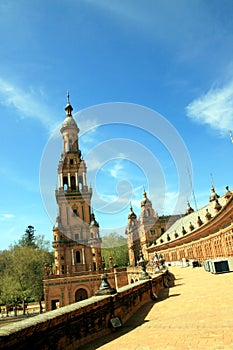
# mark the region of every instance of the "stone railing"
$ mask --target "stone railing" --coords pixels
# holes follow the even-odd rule
[[[146,280],[140,280],[134,284],[119,288],[117,293],[113,295],[103,296],[96,296],[49,312],[11,324],[5,326],[0,329],[0,349],[6,349],[10,350],[31,348],[41,350],[60,349],[74,349],[96,338],[111,332],[111,318],[118,317],[123,325],[142,305],[150,301],[153,297],[158,295],[160,290],[169,285],[169,277],[167,273],[158,275]]]

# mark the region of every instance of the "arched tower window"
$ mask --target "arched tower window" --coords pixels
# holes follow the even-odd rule
[[[75,177],[73,176],[71,176],[71,190],[75,190],[76,188]]]
[[[150,215],[150,210],[148,209],[146,209],[146,216],[149,217]]]
[[[81,263],[81,255],[80,251],[76,251],[76,263]]]
[[[79,190],[82,190],[83,188],[83,177],[81,176],[79,176],[78,179]]]
[[[63,187],[65,191],[68,189],[68,178],[69,177],[65,176],[63,178]]]
[[[69,150],[72,151],[72,139],[69,139]]]
[[[73,208],[72,216],[75,217],[79,216],[78,215],[78,212],[76,208]]]

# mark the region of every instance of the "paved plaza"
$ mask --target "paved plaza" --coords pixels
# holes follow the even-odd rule
[[[184,350],[188,349],[193,350],[233,350],[233,273],[227,273],[215,275],[205,271],[202,267],[193,268],[189,267],[184,268],[179,266],[168,268],[176,276],[175,285],[169,291],[169,296],[163,295],[164,300],[157,302],[152,302],[144,306],[119,330],[82,348],[88,350],[94,349],[109,350]]]

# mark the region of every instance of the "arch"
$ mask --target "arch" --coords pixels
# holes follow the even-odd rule
[[[71,190],[76,190],[76,184],[75,177],[73,176],[71,176]]]
[[[76,251],[75,255],[76,253],[76,263],[81,263],[81,252],[80,251]]]
[[[63,178],[63,189],[66,191],[68,188],[68,178],[69,177],[65,176]]]
[[[78,185],[80,190],[84,189],[83,188],[83,177],[82,176],[78,176]]]
[[[75,295],[75,302],[77,302],[88,298],[88,294],[86,290],[83,288],[78,288],[80,289],[76,290]]]
[[[149,217],[150,215],[150,210],[148,209],[146,209],[146,216]]]
[[[73,145],[72,139],[69,139],[69,150],[72,151]]]

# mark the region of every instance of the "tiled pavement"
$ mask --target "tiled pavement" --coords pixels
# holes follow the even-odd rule
[[[169,290],[169,297],[159,302],[146,304],[119,330],[82,348],[88,350],[95,349],[108,350],[218,350],[222,349],[227,350],[233,350],[233,273],[228,273],[215,275],[207,272],[202,268],[183,267],[171,267],[170,270],[176,276],[175,286]]]

